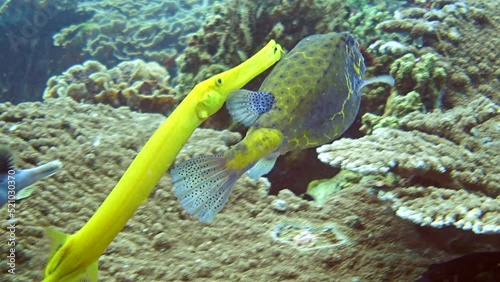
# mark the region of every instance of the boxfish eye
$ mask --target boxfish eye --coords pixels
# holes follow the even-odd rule
[[[356,42],[357,43],[355,39],[352,35],[348,35],[347,38],[347,39],[346,43],[350,46],[356,46]]]
[[[216,81],[216,85],[219,86],[223,85],[222,84],[222,79],[220,78],[219,77]]]

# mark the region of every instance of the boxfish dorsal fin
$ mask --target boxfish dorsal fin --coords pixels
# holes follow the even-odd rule
[[[242,89],[230,92],[226,105],[228,110],[233,119],[247,126],[251,126],[258,118],[262,114],[267,112],[271,109],[274,102],[274,97],[271,93],[267,92],[256,91],[252,91]]]

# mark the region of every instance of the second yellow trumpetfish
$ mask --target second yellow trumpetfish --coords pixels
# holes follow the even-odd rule
[[[52,249],[50,258],[45,270],[45,281],[97,281],[97,260],[114,238],[119,233],[136,210],[145,200],[163,175],[172,164],[176,156],[192,133],[202,122],[221,108],[230,92],[240,88],[280,59],[282,52],[281,46],[272,39],[264,48],[252,57],[238,66],[208,79],[198,84],[194,88],[183,101],[151,137],[133,161],[117,184],[96,212],[84,226],[72,236],[52,229],[47,230],[52,237]]]

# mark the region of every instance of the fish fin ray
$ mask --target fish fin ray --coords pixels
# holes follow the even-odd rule
[[[45,277],[50,276],[52,272],[56,269],[60,262],[64,254],[58,252],[61,247],[70,239],[71,235],[66,234],[60,231],[56,230],[52,228],[45,228],[45,235],[50,238],[51,246],[48,263],[45,267]],[[84,271],[78,272],[73,273],[65,277],[61,281],[74,281],[97,282],[98,260],[96,260],[87,267]],[[54,258],[57,254],[58,258]]]
[[[267,156],[260,159],[251,169],[247,171],[247,175],[251,178],[253,179],[257,179],[262,176],[270,172],[274,166],[276,161],[280,154],[279,151],[277,151],[272,153]]]
[[[54,257],[58,251],[71,236],[55,229],[51,228],[45,228],[45,236],[50,240],[51,244],[48,262],[48,265],[45,266],[46,271],[45,272],[45,276],[49,276],[50,274],[55,268],[59,263],[62,257],[60,257],[54,261]]]
[[[227,100],[226,106],[229,112],[233,119],[245,125],[246,126],[250,126],[258,119],[260,115],[267,112],[271,109],[274,102],[274,97],[271,93],[267,92],[257,91],[252,91],[242,89],[231,92]]]
[[[181,205],[190,215],[197,216],[201,222],[211,222],[220,211],[226,203],[237,179],[242,175],[240,173],[230,172],[225,165],[226,161],[224,157],[220,155],[204,156],[195,158],[182,163],[174,167],[171,172],[172,178],[172,183],[175,188],[174,193],[178,199]]]
[[[15,198],[16,200],[20,200],[28,197],[32,194],[36,187],[33,185],[31,185],[26,187],[21,189],[21,190],[16,193]]]

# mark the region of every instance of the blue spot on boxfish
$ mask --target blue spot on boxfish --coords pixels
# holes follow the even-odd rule
[[[258,113],[259,115],[267,112],[271,109],[274,102],[274,97],[271,93],[265,92],[256,92],[252,94],[250,98],[252,110]]]

